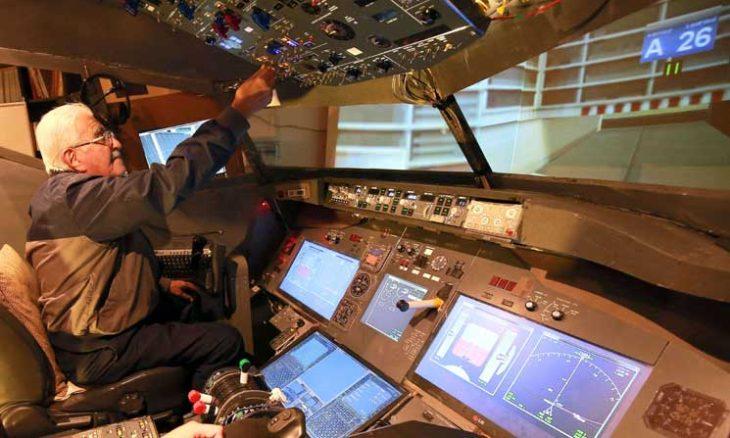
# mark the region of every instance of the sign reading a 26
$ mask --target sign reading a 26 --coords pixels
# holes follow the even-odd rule
[[[646,34],[642,50],[641,62],[646,62],[683,56],[713,50],[717,32],[719,17],[713,17],[680,25],[651,32]]]

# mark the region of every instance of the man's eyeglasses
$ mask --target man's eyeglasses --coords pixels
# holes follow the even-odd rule
[[[93,144],[97,144],[104,145],[112,149],[114,145],[115,134],[111,131],[105,130],[102,135],[89,141],[69,146],[68,148],[72,149],[84,146]]]

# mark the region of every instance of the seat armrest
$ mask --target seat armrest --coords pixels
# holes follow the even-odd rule
[[[190,387],[190,374],[182,367],[159,367],[133,374],[118,382],[89,388],[84,392],[75,394],[65,400],[53,403],[50,408],[54,411],[67,413],[74,412],[121,412],[120,403],[125,394],[138,393],[144,400],[145,412],[150,414],[186,406],[187,402],[186,394]]]
[[[4,407],[0,414],[0,419],[2,431],[7,437],[18,438],[32,437],[33,438],[50,434],[57,431],[57,425],[49,415],[44,407],[33,404],[18,404]]]

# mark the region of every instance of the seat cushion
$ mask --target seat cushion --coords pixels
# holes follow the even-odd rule
[[[66,395],[66,378],[58,366],[55,355],[42,322],[37,302],[39,291],[37,280],[32,267],[16,253],[12,247],[6,244],[0,250],[0,305],[4,306],[26,329],[33,337],[44,353],[54,373],[55,390],[57,395]]]
[[[51,405],[51,411],[66,412],[115,412],[119,410],[119,402],[125,394],[138,393],[144,397],[146,404],[146,413],[153,414],[167,410],[186,406],[187,400],[186,395],[190,388],[190,374],[182,367],[159,367],[133,374],[115,383],[87,388],[85,392],[74,394],[65,400],[56,402]]]

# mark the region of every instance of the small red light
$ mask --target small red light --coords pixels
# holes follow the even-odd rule
[[[256,210],[257,214],[267,214],[267,213],[271,212],[272,208],[270,203],[266,200],[262,200],[259,204]]]
[[[355,234],[351,234],[349,237],[349,240],[353,242],[361,242],[363,239],[363,237],[359,235]]]

